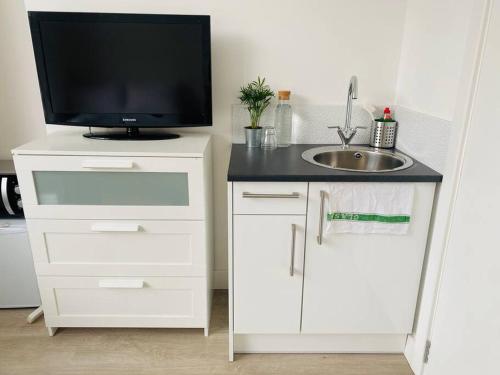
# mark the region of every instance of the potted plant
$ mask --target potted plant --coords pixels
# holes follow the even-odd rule
[[[260,147],[261,143],[262,129],[259,124],[262,115],[264,111],[269,105],[274,94],[268,85],[265,84],[265,78],[258,77],[258,79],[241,88],[239,100],[240,98],[241,103],[246,105],[249,112],[251,121],[250,126],[245,127],[245,135],[247,147]]]

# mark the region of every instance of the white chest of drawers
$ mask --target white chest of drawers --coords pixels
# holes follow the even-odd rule
[[[178,139],[159,141],[104,141],[87,139],[75,132],[59,132],[13,150],[25,212],[46,322],[50,335],[59,327],[180,327],[203,328],[208,335],[211,299],[212,257],[212,184],[211,143],[209,135],[187,134]]]

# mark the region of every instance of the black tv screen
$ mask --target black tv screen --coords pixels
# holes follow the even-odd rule
[[[127,127],[163,127],[212,125],[210,30],[210,16],[116,14],[98,13],[29,12],[30,25],[46,123],[84,126]]]

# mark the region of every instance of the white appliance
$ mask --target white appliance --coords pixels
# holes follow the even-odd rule
[[[0,219],[0,308],[37,307],[41,304],[32,257],[25,219]]]
[[[37,307],[41,304],[26,225],[24,218],[21,199],[14,168],[12,161],[0,161],[1,198],[0,203],[0,308]]]

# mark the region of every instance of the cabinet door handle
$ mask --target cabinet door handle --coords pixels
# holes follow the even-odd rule
[[[294,275],[294,261],[295,253],[296,233],[296,224],[292,224],[291,227],[292,233],[291,252],[290,274],[291,277],[295,276]]]
[[[318,232],[317,241],[319,245],[322,245],[323,235],[323,231],[324,211],[324,201],[326,196],[326,192],[324,191],[320,191],[320,200],[319,221],[319,225]]]
[[[131,169],[134,167],[134,163],[130,160],[116,160],[105,159],[101,160],[84,160],[81,164],[82,168],[93,169]]]
[[[300,198],[300,194],[297,192],[293,192],[289,194],[281,193],[257,193],[243,192],[242,195],[243,198]]]
[[[137,224],[129,223],[95,223],[91,225],[91,230],[95,232],[140,232],[141,226]]]
[[[139,289],[144,287],[144,281],[142,280],[120,280],[114,279],[116,280],[110,279],[112,280],[99,280],[98,284],[99,288],[107,288],[130,289]]]

